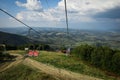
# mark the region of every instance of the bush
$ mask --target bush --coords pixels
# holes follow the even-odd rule
[[[84,60],[89,61],[91,60],[91,54],[94,48],[93,46],[86,45],[82,45],[77,47],[73,50],[73,53],[77,54],[77,56]]]
[[[108,47],[103,47],[104,55],[103,53],[102,64],[102,68],[109,70],[110,70],[112,63],[112,58],[115,53],[116,52]]]
[[[95,46],[94,47],[89,45],[83,45],[79,46],[75,48],[74,47],[73,53],[78,57],[83,60],[89,62],[87,63],[93,64],[93,65],[102,69],[106,69],[106,70],[114,72],[118,74],[120,74],[120,69],[119,71],[120,63],[120,51],[118,50],[113,50],[110,48],[109,47]]]
[[[120,52],[118,52],[114,54],[112,59],[112,63],[111,68],[113,72],[114,70],[114,72],[119,74],[120,76]]]
[[[1,52],[0,53],[0,62],[8,60],[11,60],[15,57],[9,54],[10,53]]]
[[[102,60],[104,56],[104,52],[102,48],[103,47],[98,47],[94,48],[94,49],[91,55],[91,63],[98,67],[101,67],[103,60]]]

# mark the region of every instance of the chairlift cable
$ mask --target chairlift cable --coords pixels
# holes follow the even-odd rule
[[[50,7],[48,3],[48,0],[46,0],[46,5],[47,3],[48,9]]]
[[[34,29],[23,22],[16,18],[12,15],[6,11],[0,8],[0,12],[1,11],[5,13],[16,20],[24,25],[35,32],[39,34],[41,34],[39,32]]]

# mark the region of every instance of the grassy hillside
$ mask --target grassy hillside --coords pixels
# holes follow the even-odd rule
[[[40,51],[40,53],[38,57],[30,57],[33,59],[39,61],[48,65],[52,65],[56,67],[68,70],[75,72],[80,73],[91,76],[101,78],[105,80],[118,80],[116,76],[112,76],[107,73],[106,72],[105,70],[101,70],[97,68],[94,67],[94,66],[87,64],[89,63],[84,62],[81,60],[79,59],[81,58],[77,58],[74,56],[67,56],[64,54],[60,52],[52,52],[44,51]],[[8,51],[11,53],[18,53],[23,55],[23,54],[26,52],[22,51],[18,50],[20,51]]]
[[[108,76],[105,72],[100,70],[96,68],[91,65],[86,65],[88,64],[84,62],[77,58],[73,56],[67,56],[61,53],[52,52],[40,51],[40,53],[39,57],[31,57],[34,59],[41,62],[45,63],[49,65],[50,63],[50,65],[54,65],[56,67],[65,69],[70,70],[74,72],[85,74],[90,76],[97,77],[107,80],[117,80],[115,78]]]
[[[38,73],[38,71],[27,66],[22,64],[20,64],[18,65],[13,67],[5,71],[0,73],[0,80],[61,80],[59,79],[54,77],[50,75],[44,73],[40,71]]]
[[[109,76],[108,76],[103,72],[105,71],[102,71],[96,68],[91,65],[87,65],[87,63],[85,63],[79,59],[74,57],[75,56],[67,56],[61,53],[52,52],[40,51],[40,53],[39,57],[31,57],[34,59],[41,62],[48,64],[54,65],[56,67],[65,69],[73,71],[79,73],[85,74],[90,76],[97,77],[108,80],[113,80],[116,78],[113,78]]]

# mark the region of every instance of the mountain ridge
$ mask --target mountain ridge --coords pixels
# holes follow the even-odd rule
[[[3,32],[4,31],[0,31],[0,44],[4,44],[2,43],[6,44],[11,45],[21,45],[26,44],[30,42],[30,38],[29,40],[27,37],[15,34]]]

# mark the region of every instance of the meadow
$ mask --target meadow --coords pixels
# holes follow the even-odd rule
[[[108,76],[105,72],[105,71],[99,69],[94,67],[94,66],[87,64],[88,63],[81,60],[80,59],[75,57],[76,56],[67,56],[64,54],[60,52],[52,52],[44,51],[40,51],[40,53],[38,57],[30,57],[33,59],[46,64],[48,65],[52,65],[58,68],[63,68],[61,69],[69,70],[75,72],[80,73],[91,76],[101,78],[107,80],[116,80],[116,78],[114,77]]]
[[[19,65],[14,66],[3,72],[0,72],[0,80],[61,80],[58,78],[54,77],[39,70],[39,71],[30,67],[23,64],[19,64]]]
[[[116,76],[112,76],[108,74],[106,70],[102,70],[98,68],[94,67],[96,66],[91,65],[85,61],[81,60],[82,59],[75,57],[77,56],[71,55],[73,56],[67,56],[64,54],[60,52],[56,52],[44,51],[39,51],[39,56],[37,57],[28,57],[30,58],[43,63],[49,65],[51,65],[60,69],[64,69],[69,71],[73,71],[74,72],[83,74],[88,75],[93,77],[97,77],[105,80],[117,80]],[[15,53],[23,55],[27,54],[26,53],[25,51],[18,50],[16,51],[12,50],[14,51],[9,51],[9,53]]]

